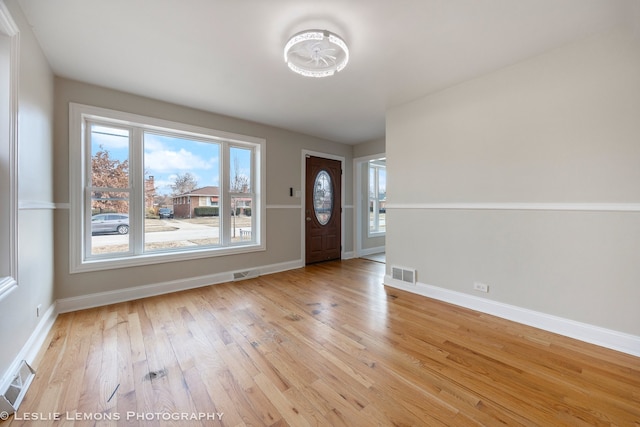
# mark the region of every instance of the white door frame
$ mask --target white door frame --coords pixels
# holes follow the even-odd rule
[[[354,226],[354,244],[355,258],[371,254],[363,250],[362,246],[363,232],[362,234],[364,212],[363,214],[364,198],[365,196],[362,191],[363,182],[362,181],[362,165],[372,160],[387,158],[385,153],[377,154],[360,157],[353,159],[354,181],[354,191],[353,189],[355,207],[354,212],[354,218],[353,222]]]

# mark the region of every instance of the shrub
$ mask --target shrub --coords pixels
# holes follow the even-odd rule
[[[92,209],[92,216],[95,215],[99,214],[118,213],[116,210],[112,209]]]
[[[145,218],[150,219],[158,219],[159,217],[157,213],[157,209],[153,208],[147,208],[145,214]]]
[[[209,206],[202,206],[194,208],[194,212],[195,216],[218,216],[219,214],[219,207]]]

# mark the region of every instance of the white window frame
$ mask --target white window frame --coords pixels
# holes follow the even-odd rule
[[[70,102],[69,111],[70,163],[70,216],[69,220],[70,262],[70,273],[102,270],[236,254],[266,250],[266,222],[265,189],[266,139],[237,134],[108,109]],[[90,221],[84,177],[90,167],[90,149],[87,142],[87,121],[97,121],[121,127],[133,127],[138,131],[170,132],[171,134],[207,140],[221,144],[221,173],[220,216],[221,246],[211,247],[198,247],[166,252],[143,252],[142,242],[134,237],[144,233],[133,231],[129,252],[112,254],[108,257],[87,256],[87,249],[90,244],[90,233],[83,232],[90,229]],[[253,150],[251,198],[256,202],[252,212],[252,240],[233,245],[229,239],[230,221],[230,206],[226,212],[224,206],[233,194],[229,192],[229,149],[232,145]],[[132,190],[130,205],[131,230],[143,230],[144,224],[144,211],[143,194]],[[143,161],[142,148],[133,149],[130,158],[130,172],[133,188],[144,188],[143,181],[142,165]]]
[[[3,86],[1,99],[4,104],[0,110],[0,165],[4,171],[0,185],[0,201],[5,207],[9,218],[3,218],[0,228],[0,255],[4,262],[0,266],[0,301],[18,286],[18,248],[17,225],[18,210],[17,155],[18,127],[18,103],[20,43],[20,34],[18,28],[5,4],[0,1],[0,34],[6,43],[3,47],[8,55],[7,62],[3,63],[0,80]]]
[[[372,161],[367,161],[367,190],[368,198],[366,210],[367,210],[367,227],[368,237],[373,237],[384,236],[386,233],[386,228],[384,231],[380,231],[379,226],[379,217],[380,201],[378,197],[379,193],[379,173],[380,169],[384,169],[386,172],[386,166],[372,164]],[[376,226],[377,226],[375,230],[371,230],[371,220],[369,216],[369,207],[373,201],[373,210]],[[372,198],[370,193],[371,179],[371,170],[374,169],[374,186],[376,189],[376,197]]]

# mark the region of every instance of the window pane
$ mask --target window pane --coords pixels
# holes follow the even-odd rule
[[[248,243],[254,241],[253,226],[253,222],[254,220],[252,208],[254,204],[252,196],[248,195],[249,196],[233,196],[230,198],[231,204],[231,239],[232,243]]]
[[[376,204],[374,199],[370,199],[369,202],[369,230],[371,231],[375,231],[377,230],[376,219],[375,211],[376,207]]]
[[[91,212],[92,216],[98,214],[115,213],[128,214],[129,210],[129,192],[103,191],[98,190],[91,193]]]
[[[378,231],[381,232],[385,232],[386,230],[386,209],[383,207],[379,207],[379,211],[378,224]]]
[[[158,219],[147,219],[145,222],[145,251],[153,251],[170,250],[184,248],[194,248],[198,246],[214,246],[219,245],[220,241],[219,215],[214,216],[201,216],[190,218]]]
[[[380,167],[378,170],[378,210],[379,214],[378,219],[378,232],[386,232],[386,167]]]
[[[230,147],[230,159],[231,163],[230,174],[230,192],[235,193],[249,193],[253,192],[252,185],[251,169],[252,157],[252,150],[238,147]]]
[[[125,129],[113,128],[95,124],[91,124],[90,128],[91,132],[91,187],[116,188],[129,188],[129,131]]]
[[[369,215],[369,232],[381,233],[386,231],[386,167],[384,159],[377,159],[369,162],[369,180],[368,184],[369,190],[369,201],[368,205]]]
[[[92,192],[92,199],[91,236],[91,255],[119,253],[129,252],[129,193],[103,192]]]
[[[375,178],[376,170],[375,168],[370,166],[369,169],[369,198],[373,200],[376,196],[376,180]]]
[[[220,144],[198,140],[145,132],[144,137],[145,203],[145,251],[175,250],[173,249],[216,245],[220,244],[219,198],[220,166]]]

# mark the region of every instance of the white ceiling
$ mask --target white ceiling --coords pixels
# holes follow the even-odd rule
[[[109,0],[18,0],[56,75],[217,113],[250,120],[350,144],[384,137],[385,112],[388,107],[409,101],[623,23],[632,15],[638,0]],[[290,72],[283,60],[283,47],[290,35],[305,29],[326,29],[341,35],[349,45],[351,57],[348,67],[334,77],[322,79],[306,78]]]

